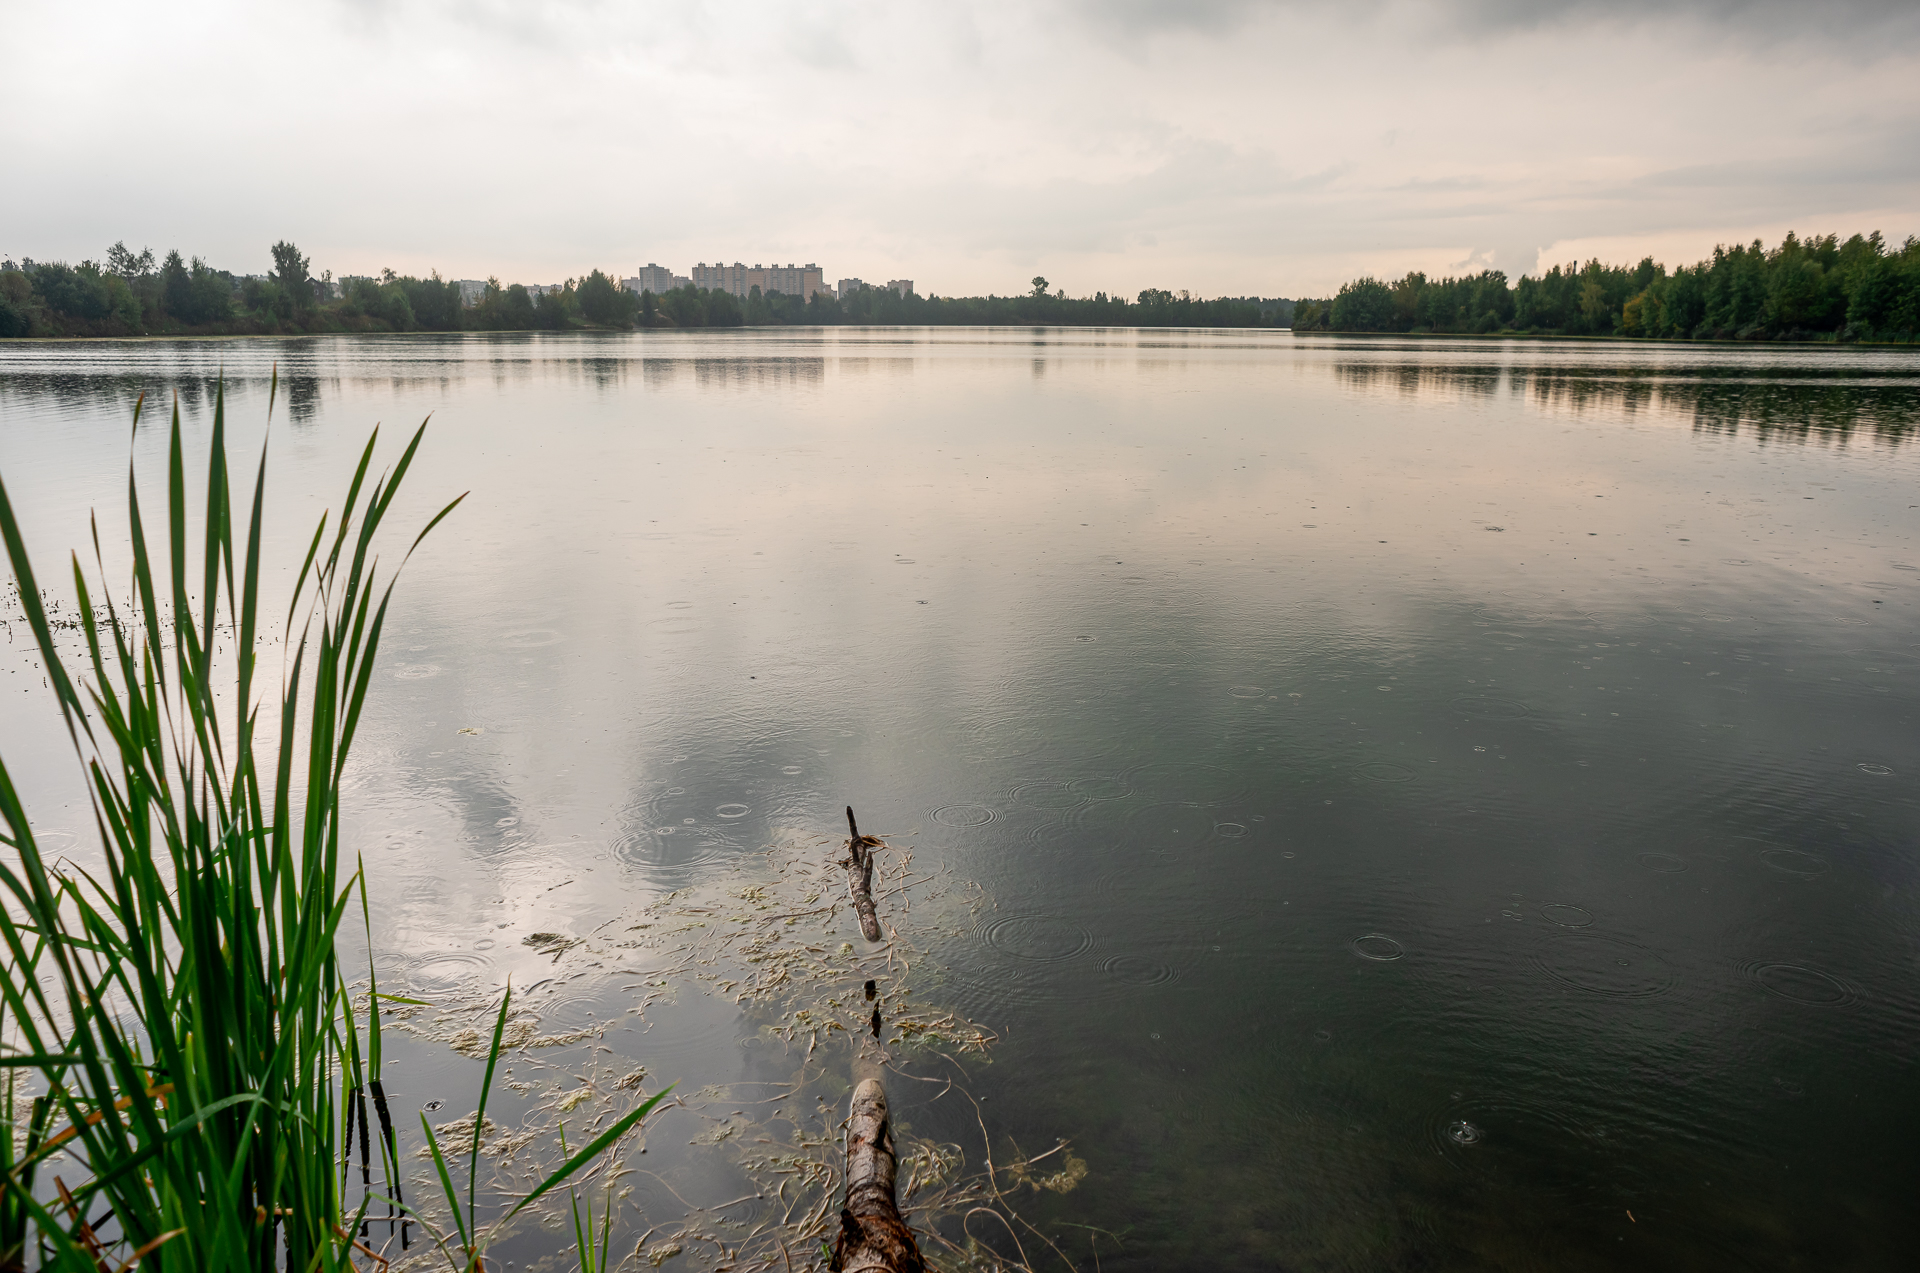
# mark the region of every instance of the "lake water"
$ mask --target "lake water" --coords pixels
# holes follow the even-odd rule
[[[109,544],[122,532],[131,401],[181,402],[191,448],[207,439],[212,379],[224,369],[237,453],[256,453],[276,363],[271,561],[290,572],[376,421],[390,437],[433,415],[396,527],[472,491],[407,567],[357,754],[347,841],[373,880],[373,957],[384,983],[435,1003],[402,1022],[390,1081],[402,1127],[471,1110],[480,1066],[446,1044],[511,974],[527,1016],[497,1117],[536,1129],[617,1106],[614,1078],[640,1066],[690,1099],[652,1122],[621,1208],[623,1250],[640,1241],[670,1269],[713,1266],[724,1248],[807,1261],[805,1234],[858,1047],[886,1053],[901,1139],[940,1182],[916,1195],[916,1224],[1031,1260],[1109,1269],[1888,1268],[1911,1264],[1920,1166],[1920,731],[1920,358],[1906,352],[1293,338],[1287,332],[848,330],[0,345],[0,465],[48,581],[98,506]],[[84,858],[88,825],[65,739],[16,630],[0,748],[55,843]],[[889,841],[880,909],[898,945],[869,956],[832,867],[847,804]],[[1011,1227],[959,1214],[991,1151]],[[534,1223],[501,1250],[527,1267],[571,1239]],[[159,476],[164,433],[145,424],[131,445],[144,479]],[[865,1030],[864,977],[879,981],[882,1042]]]

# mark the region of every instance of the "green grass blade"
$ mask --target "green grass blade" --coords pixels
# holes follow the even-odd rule
[[[618,1120],[591,1143],[577,1152],[507,1213],[503,1220],[511,1218],[540,1197],[564,1182],[601,1151],[619,1139],[665,1098],[672,1089],[670,1085]]]
[[[436,1171],[438,1175],[464,1251],[470,1253],[472,1248],[467,1222],[461,1217],[458,1196],[436,1136],[423,1111],[420,1116],[421,1123]],[[480,1123],[476,1117],[476,1128]]]

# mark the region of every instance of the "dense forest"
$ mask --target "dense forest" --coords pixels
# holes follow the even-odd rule
[[[537,295],[519,284],[503,287],[493,280],[473,305],[464,304],[458,286],[435,275],[422,279],[386,271],[378,278],[358,278],[335,283],[330,274],[314,278],[309,261],[292,243],[280,242],[271,249],[274,266],[268,275],[240,278],[173,250],[157,266],[151,249],[135,254],[119,243],[109,250],[105,262],[85,261],[76,266],[28,261],[0,264],[0,337],[249,334],[446,330],[561,330],[586,326],[631,328],[641,308],[641,298],[622,289],[616,280],[598,270]]]
[[[1026,325],[1149,327],[1283,327],[1291,316],[1292,301],[1251,298],[1202,299],[1185,292],[1145,289],[1132,301],[1100,291],[1090,298],[1069,298],[1042,277],[1034,277],[1030,291],[1022,295],[975,297],[942,297],[868,286],[839,299],[821,293],[806,300],[777,293],[761,295],[757,288],[742,302],[722,293],[699,293],[688,286],[655,298],[643,296],[641,322],[683,326],[776,325]]]
[[[1090,298],[1069,298],[1038,277],[1025,295],[953,298],[867,287],[841,299],[819,294],[809,300],[755,290],[744,299],[687,286],[662,294],[633,294],[601,270],[539,292],[491,280],[472,304],[464,304],[458,286],[435,275],[424,279],[384,271],[380,277],[334,281],[330,274],[313,277],[308,259],[290,242],[272,247],[273,269],[268,275],[240,278],[173,250],[157,266],[151,250],[135,253],[116,243],[103,262],[0,264],[0,337],[267,334],[350,332],[568,330],[582,328],[684,327],[695,328],[803,324],[1058,325],[1156,327],[1283,327],[1292,319],[1293,301],[1283,299],[1207,298],[1149,288],[1132,301],[1102,292]]]
[[[1649,257],[1632,267],[1592,261],[1519,279],[1511,288],[1501,271],[1434,279],[1416,271],[1390,283],[1367,277],[1348,283],[1331,299],[1298,301],[1292,325],[1296,331],[1424,333],[1505,333],[1681,339],[1913,341],[1920,332],[1920,239],[1910,237],[1898,249],[1888,248],[1879,232],[1842,241],[1835,235],[1803,239],[1791,234],[1770,251],[1758,239],[1748,246],[1718,247],[1710,259],[1669,271]]]

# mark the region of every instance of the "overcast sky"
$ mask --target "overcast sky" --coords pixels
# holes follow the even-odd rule
[[[912,278],[922,293],[1017,292],[1038,272],[1075,295],[1157,286],[1211,294],[1322,295],[1356,274],[1501,268],[1514,275],[1573,258],[1695,260],[1719,242],[1813,232],[1920,234],[1920,4],[1864,0],[1593,0],[1118,0],[635,3],[610,0],[182,0],[175,4],[0,0],[0,255],[97,259],[114,240],[201,255],[235,272],[264,272],[271,241],[288,237],[335,274],[398,271],[535,282],[656,261],[684,273],[694,261],[819,262],[829,277]]]

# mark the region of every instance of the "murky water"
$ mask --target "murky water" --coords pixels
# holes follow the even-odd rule
[[[997,1035],[986,1056],[900,1048],[892,1087],[903,1136],[1014,1162],[1068,1139],[1086,1174],[1044,1190],[999,1176],[1016,1210],[1083,1267],[1352,1269],[1901,1267],[1911,1260],[1920,1151],[1920,732],[1920,358],[1901,353],[1292,339],[1285,333],[871,331],[0,346],[0,467],[52,579],[96,506],[119,527],[132,398],[180,399],[194,439],[206,437],[209,381],[223,367],[242,454],[258,445],[273,363],[283,378],[272,452],[277,562],[293,565],[371,425],[433,420],[400,525],[463,489],[473,494],[408,567],[359,751],[350,825],[374,883],[374,957],[386,980],[450,1003],[516,981],[552,1048],[521,1052],[501,1117],[540,1110],[591,1065],[707,1092],[655,1122],[622,1221],[627,1247],[671,1212],[747,1199],[702,1221],[724,1247],[765,1210],[734,1143],[837,1118],[851,1030],[807,1050],[730,985],[653,991],[656,974],[729,915],[642,928],[703,889],[745,907],[800,869],[761,851],[843,833],[843,804],[914,859],[883,914],[921,952],[916,995]],[[0,747],[51,833],[84,854],[86,822],[48,698],[14,634]],[[422,1021],[390,1075],[406,1126],[430,1100],[467,1112],[479,1070]],[[748,1116],[744,1085],[786,1082],[763,1098],[835,1113]],[[823,960],[857,933],[844,909],[815,934]],[[522,1262],[564,1245],[537,1225],[512,1241]],[[693,1242],[665,1268],[711,1266],[717,1248]],[[143,430],[133,452],[156,475],[162,435]]]

